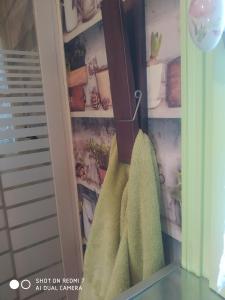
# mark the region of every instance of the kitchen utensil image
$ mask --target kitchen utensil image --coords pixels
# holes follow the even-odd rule
[[[149,101],[149,105],[150,109],[153,109],[159,106],[161,102],[162,98],[161,91],[161,87],[162,83],[165,73],[165,65],[161,63],[160,64],[152,65],[150,65],[147,69],[148,90],[148,95],[150,95]]]

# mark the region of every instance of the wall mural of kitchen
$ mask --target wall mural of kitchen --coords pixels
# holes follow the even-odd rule
[[[107,167],[111,140],[114,133],[112,103],[103,29],[101,20],[100,1],[92,0],[64,0],[65,13],[64,28],[65,53],[67,68],[67,75],[69,94],[69,99],[72,118],[74,150],[80,207],[83,243],[86,244],[92,221],[95,207]],[[181,79],[180,62],[179,0],[145,0],[146,12],[147,73],[148,95],[149,133],[155,147],[160,174],[161,194],[161,215],[163,231],[177,240],[181,241],[181,151],[180,147],[181,129],[180,115],[181,111],[181,92],[180,83]],[[73,17],[66,11],[67,7],[73,8]],[[71,18],[76,21],[71,24]]]
[[[91,111],[106,111],[110,110],[112,114],[112,101],[111,97],[109,75],[107,67],[107,62],[104,38],[103,27],[101,22],[100,22],[78,36],[68,43],[65,47],[66,63],[67,67],[68,81],[70,100],[70,105],[71,111],[86,111],[91,113]]]
[[[160,0],[145,0],[146,11],[146,34],[147,56],[148,105],[149,123],[149,131],[154,143],[159,167],[162,199],[161,204],[162,227],[163,231],[179,241],[181,240],[181,149],[180,145],[181,133],[181,70],[180,47],[180,40],[179,17],[180,5],[179,0],[170,0],[166,1]]]
[[[181,105],[181,89],[180,80],[181,76],[180,69],[180,42],[179,19],[179,12],[180,8],[179,4],[179,0],[169,0],[165,1],[161,0],[146,0],[146,33],[147,55],[147,67],[148,85],[149,91],[148,95],[149,113],[149,117],[164,118],[175,118],[180,117]]]
[[[75,159],[76,163],[75,168],[77,180],[80,209],[80,215],[84,250],[87,241],[94,214],[94,211],[107,168],[111,141],[113,135],[114,135],[112,103],[104,37],[99,1],[86,0],[80,1],[66,0],[64,3],[64,30],[65,52],[69,100],[72,117],[73,138]],[[76,22],[72,25],[70,20],[76,18]],[[73,9],[73,16],[68,14]],[[84,14],[89,10],[89,14]],[[89,15],[89,17],[84,17],[84,15]]]
[[[100,5],[101,1],[102,0],[61,0],[61,3],[63,8],[62,12],[63,20],[63,30],[65,34],[64,37],[66,38],[66,42],[70,39],[74,32],[81,32],[86,30],[84,29],[91,27],[91,25],[97,22],[101,19]],[[68,33],[72,33],[72,35],[67,35]]]
[[[80,210],[83,236],[83,242],[86,243],[93,218],[94,211],[102,184],[107,170],[111,141],[115,132],[112,119],[94,118],[72,118],[73,130],[73,140],[76,165],[75,164],[81,212]]]
[[[161,189],[161,201],[160,205],[161,209],[161,218],[163,230],[177,240],[181,240],[181,142],[180,119],[153,119],[149,120],[149,128],[150,136],[155,147],[159,170]]]

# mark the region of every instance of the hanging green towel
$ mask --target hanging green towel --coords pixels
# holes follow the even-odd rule
[[[79,300],[112,300],[122,292],[138,282],[147,278],[157,271],[164,265],[164,261],[159,210],[159,182],[154,151],[147,135],[140,130],[134,143],[130,167],[129,165],[118,162],[117,146],[115,137],[114,137],[110,153],[109,165],[96,209],[95,214],[84,260],[84,281],[81,292],[79,296]]]

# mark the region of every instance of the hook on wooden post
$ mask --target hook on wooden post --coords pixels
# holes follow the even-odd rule
[[[135,69],[139,68],[140,56],[142,44],[138,44],[138,39],[135,38],[135,46],[139,50],[133,53],[130,48],[131,35],[129,38],[127,27],[128,15],[133,17],[135,14],[134,10],[140,5],[144,4],[143,0],[128,0],[124,1],[118,0],[102,0],[102,11],[103,23],[109,72],[111,90],[113,107],[116,131],[117,135],[118,154],[120,162],[130,163],[131,155],[135,139],[139,129],[137,114],[140,103],[136,103],[134,95],[136,90],[141,90],[142,94],[146,95],[147,88],[142,84],[140,84],[139,75],[142,71],[138,72],[136,76],[134,76]],[[142,59],[146,55],[141,55]],[[135,60],[133,58],[137,56]]]

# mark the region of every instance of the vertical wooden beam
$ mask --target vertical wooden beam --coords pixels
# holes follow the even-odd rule
[[[135,88],[135,84],[131,59],[128,36],[127,37],[124,10],[121,0],[103,0],[102,5],[102,11],[106,48],[108,63],[113,107],[117,137],[118,150],[119,160],[122,162],[129,163],[130,161],[133,146],[138,130],[138,123],[137,118],[132,122],[121,122],[121,120],[132,120],[136,106],[136,102],[134,96]]]
[[[146,133],[148,132],[148,115],[147,92],[147,80],[146,57],[146,49],[145,12],[145,0],[125,0],[124,4],[126,19],[126,27],[128,34],[133,70],[135,85],[135,90],[142,90],[142,99],[139,111],[139,125],[142,130]]]

